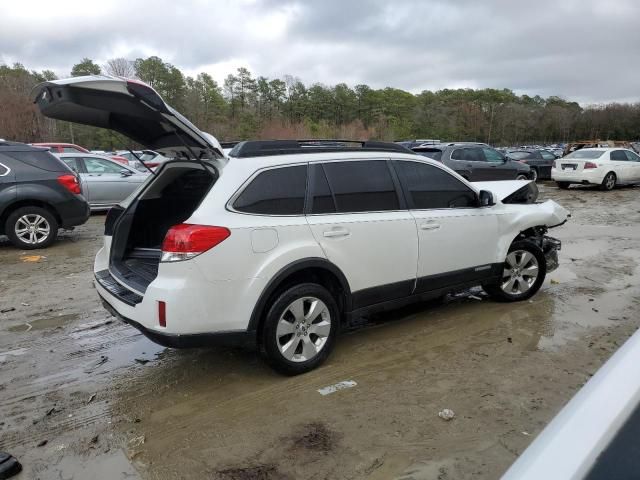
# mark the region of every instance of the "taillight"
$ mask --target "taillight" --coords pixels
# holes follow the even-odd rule
[[[168,262],[186,260],[194,257],[216,246],[230,236],[230,230],[224,227],[189,224],[179,224],[170,228],[163,241],[161,261]]]
[[[62,185],[69,191],[74,194],[80,194],[81,190],[80,185],[76,176],[71,174],[66,174],[64,175],[58,176],[57,181]]]
[[[584,165],[583,169],[593,169],[598,168],[598,165],[592,162],[586,162]]]

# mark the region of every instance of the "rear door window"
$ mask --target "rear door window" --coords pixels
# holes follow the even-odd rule
[[[321,164],[311,165],[310,186],[312,194],[311,207],[310,214],[325,214],[336,213],[336,208],[335,201],[323,168]]]
[[[269,215],[300,215],[304,213],[307,176],[307,165],[302,165],[270,169],[259,173],[234,201],[233,208],[238,211],[247,213]]]
[[[484,162],[486,159],[483,153],[482,149],[473,147],[467,147],[454,150],[451,156],[451,158],[455,160],[474,161],[480,161]]]
[[[417,162],[405,161],[393,161],[405,193],[410,209],[468,208],[477,206],[476,194],[468,186],[447,172],[437,167]]]
[[[540,152],[540,153],[544,160],[555,160],[556,157],[552,153],[544,151]]]
[[[625,151],[621,150],[616,150],[611,152],[610,157],[611,160],[622,161],[628,161]]]
[[[84,162],[87,173],[92,174],[120,174],[124,168],[120,165],[110,161],[103,159],[92,157],[84,157]]]
[[[387,162],[383,160],[376,160],[372,161],[355,161],[333,162],[322,164],[332,195],[335,200],[336,212],[341,213],[371,212],[395,210],[400,210],[400,201]]]

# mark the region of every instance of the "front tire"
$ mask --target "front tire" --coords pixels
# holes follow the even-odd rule
[[[537,168],[532,168],[531,171],[531,180],[535,182],[538,180],[539,176]]]
[[[59,225],[53,214],[44,208],[31,206],[20,208],[10,214],[6,222],[5,228],[5,232],[12,244],[17,247],[26,250],[45,248],[51,245],[57,237]]]
[[[604,178],[601,184],[600,188],[605,191],[610,191],[614,189],[615,187],[617,178],[614,172],[609,172]]]
[[[521,240],[513,243],[509,249],[503,268],[500,280],[495,284],[483,286],[484,290],[495,300],[503,302],[511,302],[527,300],[533,296],[540,288],[546,276],[546,261],[543,251],[535,244],[526,240]]]
[[[334,347],[338,332],[340,319],[340,312],[336,302],[331,293],[321,285],[310,283],[305,283],[290,287],[279,294],[268,309],[263,328],[261,350],[266,360],[275,370],[286,375],[295,375],[307,372],[317,367],[325,361]]]

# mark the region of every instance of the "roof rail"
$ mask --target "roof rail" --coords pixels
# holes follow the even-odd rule
[[[347,140],[339,139],[301,139],[299,140],[260,140],[239,142],[229,153],[229,156],[239,158],[293,154],[336,152],[369,151],[377,151],[407,153],[414,153],[404,146],[388,142]]]

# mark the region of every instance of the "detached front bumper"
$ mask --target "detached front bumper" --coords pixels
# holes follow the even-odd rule
[[[542,242],[542,249],[545,256],[546,262],[546,272],[548,273],[553,271],[557,269],[559,265],[558,253],[561,249],[561,241],[557,239],[552,237],[544,236]]]

